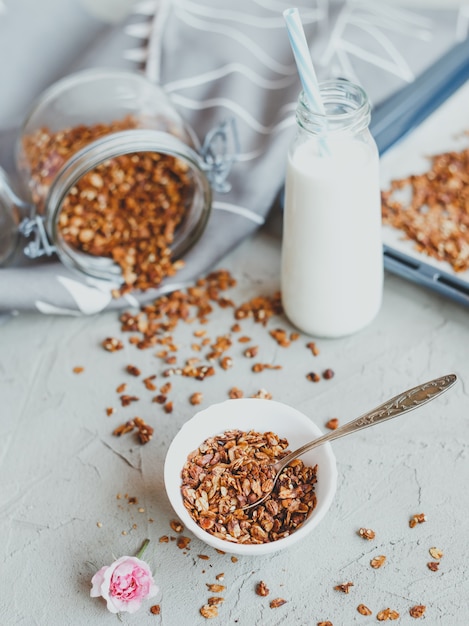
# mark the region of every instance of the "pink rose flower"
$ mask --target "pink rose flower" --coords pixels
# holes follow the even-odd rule
[[[108,610],[113,613],[124,612],[134,613],[139,609],[143,599],[155,597],[159,590],[155,583],[149,567],[146,563],[137,557],[123,556],[109,566],[104,566],[93,576],[90,597],[102,597],[106,600]]]

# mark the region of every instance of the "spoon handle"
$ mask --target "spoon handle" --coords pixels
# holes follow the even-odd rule
[[[347,423],[341,427],[306,444],[282,458],[276,465],[283,468],[292,460],[306,452],[322,444],[385,421],[413,410],[432,400],[453,386],[457,380],[457,375],[449,374],[414,387],[397,395],[374,409]]]

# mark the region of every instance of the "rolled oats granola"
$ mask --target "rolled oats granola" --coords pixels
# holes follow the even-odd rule
[[[271,432],[261,433],[253,431],[230,430],[207,439],[194,451],[190,454],[182,470],[182,480],[181,491],[186,509],[199,526],[217,538],[235,543],[261,544],[287,537],[306,520],[316,505],[314,486],[316,482],[317,467],[306,467],[299,458],[291,462],[282,472],[273,491],[264,503],[251,509],[242,510],[243,506],[252,504],[271,490],[275,472],[270,465],[288,453],[288,441]]]
[[[101,163],[82,176],[63,201],[58,221],[58,229],[64,241],[73,248],[89,255],[112,258],[121,269],[124,283],[115,296],[136,289],[145,290],[160,284],[163,278],[173,275],[183,264],[182,260],[171,260],[171,248],[176,230],[186,215],[190,198],[193,192],[193,183],[186,163],[170,155],[152,152],[137,152],[130,154],[122,154]],[[32,196],[40,214],[44,212],[47,192],[60,169],[78,150],[104,136],[116,132],[138,128],[140,124],[138,119],[130,115],[107,124],[79,125],[54,132],[44,127],[23,138],[23,157],[31,171]]]
[[[436,155],[430,158],[430,167],[427,172],[392,181],[389,190],[382,192],[382,211],[383,223],[394,227],[402,231],[407,239],[413,240],[416,250],[439,260],[448,262],[456,272],[468,270],[469,266],[469,180],[467,174],[469,167],[469,148],[457,152],[449,152]],[[405,191],[408,197],[402,202],[397,196],[402,196]]]

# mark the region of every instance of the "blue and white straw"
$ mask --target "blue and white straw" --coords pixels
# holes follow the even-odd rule
[[[291,46],[304,92],[311,110],[315,113],[325,116],[326,115],[319,88],[318,82],[303,28],[300,18],[299,12],[297,8],[291,8],[284,11],[283,14],[287,27],[288,34]]]

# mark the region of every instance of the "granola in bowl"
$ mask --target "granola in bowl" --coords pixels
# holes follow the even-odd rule
[[[186,509],[200,527],[216,537],[231,542],[245,544],[261,544],[287,537],[307,519],[316,505],[315,486],[317,479],[317,466],[307,467],[301,459],[296,459],[283,470],[266,502],[247,510],[242,509],[271,491],[275,474],[272,464],[286,455],[288,448],[288,441],[272,432],[261,433],[254,431],[229,430],[205,440],[188,458],[183,468],[181,492]]]
[[[320,430],[309,417],[292,407],[272,400],[253,398],[229,399],[211,406],[197,414],[183,426],[170,445],[166,456],[164,474],[166,490],[172,506],[185,526],[204,542],[217,549],[236,554],[261,555],[286,548],[310,533],[327,513],[335,494],[337,475],[336,463],[331,447],[327,444],[309,452],[289,465],[270,497],[263,505],[242,511],[244,505],[251,502],[269,488],[270,473],[269,464],[292,450],[322,434]]]

